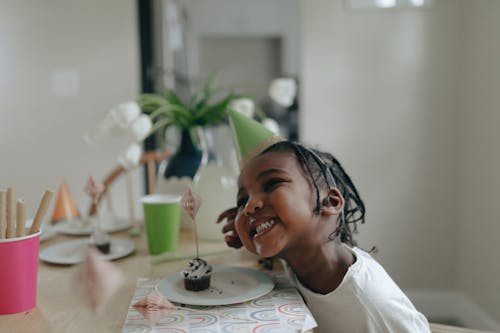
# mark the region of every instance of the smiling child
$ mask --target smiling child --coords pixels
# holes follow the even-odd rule
[[[237,204],[220,215],[218,221],[227,220],[222,232],[229,232],[225,239],[229,246],[238,248],[242,246],[263,257],[277,257],[284,260],[286,272],[303,296],[318,324],[317,332],[351,333],[356,332],[430,332],[427,320],[415,307],[379,264],[366,252],[357,247],[352,235],[357,223],[364,223],[365,207],[350,178],[339,163],[332,155],[309,148],[301,144],[280,139],[260,128],[258,123],[241,115],[230,111],[230,117],[241,160],[241,168],[238,184]],[[253,143],[248,143],[249,133],[256,139]]]

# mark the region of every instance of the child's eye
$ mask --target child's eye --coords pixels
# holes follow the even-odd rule
[[[272,190],[278,185],[284,182],[285,180],[278,178],[271,178],[265,182],[263,186],[263,190],[266,192],[268,192]]]
[[[237,206],[238,208],[243,207],[246,203],[248,199],[245,197],[241,197],[243,198],[238,198],[237,201]]]

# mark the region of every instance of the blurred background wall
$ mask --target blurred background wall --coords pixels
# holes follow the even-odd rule
[[[96,146],[87,146],[83,140],[83,134],[101,120],[110,108],[123,101],[136,99],[140,88],[138,35],[136,0],[91,0],[87,1],[59,0],[0,0],[0,149],[1,153],[0,174],[0,187],[5,188],[12,185],[17,189],[17,196],[25,199],[28,216],[33,216],[42,194],[46,187],[56,191],[60,181],[65,179],[76,202],[83,215],[89,206],[89,200],[82,190],[90,174],[100,179],[117,165],[117,154],[129,144],[118,138],[107,140]],[[127,212],[124,181],[117,185],[114,201],[118,211]],[[143,189],[138,182],[135,187],[137,193]]]
[[[461,43],[461,69],[459,79],[459,97],[457,140],[458,150],[458,167],[457,216],[456,227],[458,231],[456,265],[457,287],[490,312],[500,322],[500,298],[498,294],[500,287],[500,262],[498,258],[500,251],[500,243],[498,239],[500,228],[496,199],[500,196],[500,178],[498,172],[500,165],[500,133],[497,126],[500,122],[500,41],[498,37],[500,32],[500,1],[463,1],[463,7]]]
[[[325,1],[302,3],[302,98],[301,129],[302,139],[334,153],[344,165],[362,194],[367,206],[367,223],[360,228],[359,244],[369,249],[373,244],[380,248],[379,258],[387,269],[404,287],[418,288],[425,286],[435,288],[450,287],[450,278],[455,272],[455,261],[457,229],[456,220],[458,105],[460,1],[439,1],[432,11],[377,12],[370,11],[349,13],[344,10],[342,1]]]

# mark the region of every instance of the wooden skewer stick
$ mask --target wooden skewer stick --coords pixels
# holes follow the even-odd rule
[[[18,199],[16,209],[17,207],[16,214],[16,222],[17,220],[16,227],[16,237],[20,237],[25,236],[25,205],[23,200],[22,199]]]
[[[154,160],[149,160],[147,163],[147,170],[148,180],[149,194],[154,194],[155,192],[155,184],[156,164]]]
[[[14,207],[13,209],[15,193],[14,188],[10,187],[7,189],[6,204],[6,238],[11,238],[15,237],[15,233],[14,214]]]
[[[43,195],[40,203],[36,212],[33,222],[29,231],[29,235],[37,232],[40,230],[40,226],[49,204],[52,198],[53,194],[53,192],[49,190],[46,190]]]
[[[133,226],[137,228],[138,224],[135,213],[134,199],[133,188],[133,180],[132,171],[127,171],[126,174],[126,180],[128,199],[129,213],[131,221]]]
[[[0,190],[0,239],[2,239],[6,237],[6,218],[5,214],[6,196],[6,192],[2,190],[1,192]]]

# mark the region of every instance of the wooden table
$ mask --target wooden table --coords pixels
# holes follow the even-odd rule
[[[72,282],[74,267],[54,265],[40,262],[39,267],[37,305],[35,309],[20,314],[0,316],[0,332],[21,332],[26,333],[57,332],[70,332],[74,333],[85,332],[121,332],[126,316],[128,307],[135,289],[137,278],[141,277],[154,278],[161,278],[171,273],[180,271],[189,259],[156,263],[152,263],[148,251],[144,233],[141,237],[129,238],[134,241],[137,250],[132,255],[112,262],[124,272],[126,277],[125,284],[115,295],[102,315],[95,315],[82,304],[75,294]],[[258,267],[258,258],[244,250],[239,251],[227,248],[222,242],[201,242],[200,247],[200,252],[220,252],[206,257],[212,265],[227,265],[249,267]],[[479,333],[484,331],[465,329],[442,325],[432,324],[432,333]],[[180,252],[188,253],[194,251],[192,232],[181,232]],[[40,245],[41,250],[53,244],[75,238],[61,235],[56,236]],[[126,232],[113,234],[114,237],[129,237]]]

